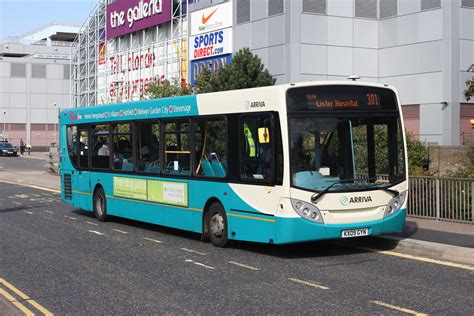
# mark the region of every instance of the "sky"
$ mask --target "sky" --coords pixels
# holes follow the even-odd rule
[[[72,24],[81,26],[86,19],[95,7],[99,0],[0,0],[0,41],[10,36],[18,36],[50,23],[61,23]]]

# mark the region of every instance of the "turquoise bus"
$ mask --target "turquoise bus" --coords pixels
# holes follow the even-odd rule
[[[404,127],[398,94],[394,88],[379,84],[337,81],[300,83],[107,105],[63,110],[60,114],[60,166],[62,199],[76,207],[93,213],[102,222],[110,215],[195,232],[221,248],[233,240],[281,244],[382,234],[402,231],[405,222],[408,181]]]

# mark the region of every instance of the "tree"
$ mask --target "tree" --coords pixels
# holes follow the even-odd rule
[[[466,101],[469,101],[474,95],[474,77],[472,78],[467,80],[466,83],[467,88],[466,89],[464,92],[464,94]]]
[[[203,71],[197,80],[197,89],[199,93],[230,90],[241,89],[274,85],[276,80],[264,67],[259,57],[253,54],[248,48],[244,48],[235,54],[231,63],[225,66],[214,75],[207,69]]]
[[[193,88],[182,81],[181,84],[176,80],[170,81],[162,76],[160,79],[148,85],[146,91],[145,96],[150,99],[163,98],[167,97],[180,96],[193,94],[194,92]]]

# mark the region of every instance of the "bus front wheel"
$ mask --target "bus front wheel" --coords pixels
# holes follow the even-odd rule
[[[217,203],[213,203],[209,208],[205,216],[205,220],[207,231],[208,236],[212,244],[217,247],[225,247],[228,243],[228,228],[226,215],[224,210],[221,204]]]
[[[100,187],[95,190],[93,202],[93,209],[95,217],[100,221],[106,221],[107,219],[107,214],[106,199],[105,194],[103,188]]]

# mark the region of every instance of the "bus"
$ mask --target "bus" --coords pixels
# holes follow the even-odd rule
[[[327,81],[290,84],[71,109],[60,111],[60,170],[62,199],[76,207],[94,213],[99,222],[106,220],[109,215],[195,232],[216,246],[223,247],[234,240],[280,244],[355,237],[400,232],[405,223],[408,182],[406,143],[400,102],[396,89],[387,85],[349,81]]]

